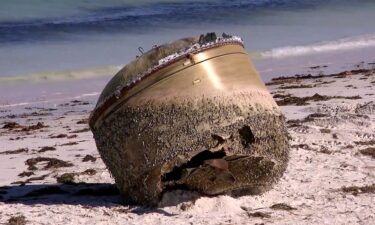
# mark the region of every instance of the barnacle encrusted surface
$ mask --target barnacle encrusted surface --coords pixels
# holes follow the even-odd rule
[[[261,193],[267,190],[281,177],[287,166],[289,150],[284,118],[273,100],[271,95],[255,91],[247,94],[234,94],[230,96],[217,96],[213,98],[181,99],[172,99],[168,101],[159,101],[154,99],[136,104],[124,104],[106,118],[94,131],[95,139],[102,158],[111,172],[119,189],[126,199],[139,203],[153,205],[157,204],[164,191],[179,188],[194,190],[210,195],[225,193],[236,195]],[[266,106],[262,102],[271,104]],[[257,102],[253,99],[262,99]]]
[[[246,52],[241,38],[224,34],[219,38],[213,32],[199,37],[182,39],[152,49],[124,67],[105,87],[90,118],[90,125],[102,158],[115,179],[117,186],[128,201],[151,205],[157,204],[164,192],[175,189],[185,189],[197,191],[204,194],[213,195],[224,193],[237,195],[262,193],[270,188],[282,175],[286,168],[288,159],[288,142],[284,119],[278,107],[259,77]]]

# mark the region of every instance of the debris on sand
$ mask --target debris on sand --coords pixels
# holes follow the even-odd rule
[[[87,101],[74,100],[69,103],[71,103],[70,106],[86,105],[87,105],[91,104]]]
[[[90,162],[88,161],[95,162],[96,160],[96,158],[91,155],[86,155],[82,160],[82,162]]]
[[[269,208],[276,210],[283,210],[288,211],[295,210],[298,208],[295,208],[287,204],[283,203],[278,203],[273,205]]]
[[[183,211],[187,211],[193,207],[193,204],[189,202],[190,203],[183,203],[180,205],[180,209]]]
[[[32,177],[26,180],[24,183],[30,183],[32,181],[38,181],[43,180],[49,175],[41,175],[43,176]]]
[[[49,175],[47,174],[44,175],[36,177],[31,177],[28,179],[24,181],[16,181],[11,184],[17,184],[24,185],[33,181],[42,180],[47,179],[45,178]],[[18,175],[19,176],[21,177],[34,175],[34,173],[33,173],[24,172]]]
[[[17,154],[24,153],[28,153],[29,149],[27,148],[19,148],[21,149],[13,150],[9,150],[4,152],[0,152],[0,155],[6,155]]]
[[[348,99],[353,100],[360,99],[362,98],[358,95],[354,96],[332,96],[320,95],[316,93],[313,96],[301,97],[292,96],[291,94],[286,95],[282,95],[278,94],[279,95],[274,95],[274,98],[278,98],[280,99],[275,101],[279,106],[292,105],[301,106],[305,105],[309,105],[309,101],[317,102],[322,101],[327,101],[333,99]]]
[[[253,210],[249,207],[245,206],[240,206],[241,209],[247,212],[251,211]]]
[[[12,182],[12,184],[16,184],[25,185],[27,183],[29,183],[33,181],[37,181],[44,180],[48,175],[48,174],[46,175],[39,176],[28,178],[28,179],[24,181],[20,181]],[[25,174],[27,173],[25,172],[24,172]],[[35,173],[31,174],[34,175],[34,174]]]
[[[341,190],[342,191],[346,193],[350,193],[356,196],[356,195],[361,194],[371,193],[375,193],[375,184],[371,184],[373,185],[369,185],[360,187],[356,186],[342,187]]]
[[[76,124],[84,124],[88,125],[89,121],[88,123],[88,118],[84,118],[86,119],[82,119],[76,122]]]
[[[332,154],[332,150],[331,152],[326,146],[321,146],[319,153],[320,152],[321,153],[328,154]]]
[[[89,132],[90,130],[90,128],[85,128],[77,130],[70,132],[71,133],[78,133]]]
[[[22,140],[26,137],[19,137],[19,136],[15,138],[10,137],[12,138],[9,138],[9,140],[13,140],[11,141],[18,140]]]
[[[325,65],[321,65],[323,66],[317,65],[319,66],[311,66],[310,69],[315,69],[326,68],[329,66]]]
[[[4,126],[1,128],[6,129],[11,129],[9,130],[17,128],[21,128],[21,124],[20,126],[17,122],[5,122]]]
[[[33,112],[31,113],[15,114],[11,114],[4,117],[6,118],[13,119],[18,118],[22,118],[35,117],[40,116],[38,117],[45,116],[50,116],[53,114],[51,113],[45,113],[37,112]]]
[[[65,138],[69,136],[66,134],[59,134],[57,135],[51,135],[48,137],[53,138]]]
[[[373,68],[371,69],[359,69],[332,74],[325,75],[323,74],[315,75],[315,76],[311,74],[299,74],[292,76],[285,76],[274,78],[269,82],[266,84],[269,85],[290,84],[291,83],[300,82],[303,80],[311,80],[319,78],[326,78],[330,77],[335,78],[345,78],[352,75],[360,75],[364,74],[366,76],[370,76],[370,75],[375,73],[375,69]]]
[[[331,129],[325,128],[320,129],[320,132],[323,133],[327,134],[331,133]]]
[[[374,160],[375,158],[375,147],[368,147],[368,148],[360,150],[359,151],[362,155],[371,156]]]
[[[29,171],[25,171],[17,175],[20,177],[29,177],[35,174],[34,173],[34,172]]]
[[[75,182],[74,178],[76,174],[74,173],[66,173],[62,174],[63,175],[57,177],[56,179],[58,183],[67,184],[74,184]]]
[[[91,176],[96,174],[98,172],[94,169],[88,169],[84,171],[80,174],[84,175],[88,175]]]
[[[1,128],[11,130],[15,129],[19,129],[20,127],[20,130],[16,130],[17,132],[20,131],[27,132],[35,130],[39,130],[40,129],[50,127],[41,122],[38,122],[38,123],[34,125],[26,126],[21,125],[16,122],[6,122],[4,126]]]
[[[42,153],[48,151],[54,151],[57,149],[55,147],[49,146],[43,146],[45,147],[41,147],[39,151],[38,149],[38,153]]]
[[[96,174],[97,173],[96,170],[92,169],[88,169],[84,171],[79,173],[65,173],[57,177],[56,179],[58,183],[67,184],[76,184],[75,179],[76,176],[83,175],[87,175],[91,176]]]
[[[322,118],[329,117],[329,115],[328,114],[318,113],[313,113],[302,119],[298,119],[288,120],[287,123],[289,128],[294,127],[298,127],[302,126],[303,123],[311,122]]]
[[[72,135],[67,136],[68,140],[69,139],[77,138],[78,136],[79,135],[74,134]]]
[[[40,162],[47,162],[47,163],[44,167],[44,169],[57,168],[65,167],[69,167],[73,166],[73,164],[59,159],[54,158],[42,157],[35,157],[37,158],[33,158],[26,160],[25,164],[28,165],[28,170],[37,170],[36,164]]]
[[[247,215],[250,217],[267,218],[271,218],[271,217],[270,213],[268,213],[257,211],[259,212],[255,212],[253,213],[247,212]]]
[[[35,125],[27,126],[22,128],[21,131],[26,131],[24,132],[36,130],[49,127],[49,126],[44,125],[44,123],[40,122],[39,122]]]
[[[64,143],[59,146],[69,146],[76,145],[79,143],[77,142],[67,142],[69,143]]]
[[[7,225],[25,225],[27,223],[26,218],[26,217],[22,215],[17,215],[19,216],[12,216],[8,221],[6,224]]]
[[[298,148],[306,150],[312,150],[312,149],[309,145],[305,144],[294,144],[296,145],[292,145],[291,148]]]
[[[308,88],[312,88],[315,86],[311,85],[304,85],[300,84],[302,85],[294,85],[286,86],[282,86],[278,89],[293,89]]]
[[[355,141],[354,143],[357,145],[375,145],[375,139],[367,141]]]

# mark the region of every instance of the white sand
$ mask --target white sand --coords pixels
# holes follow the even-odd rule
[[[354,142],[375,140],[375,83],[375,73],[365,79],[363,75],[355,75],[344,78],[329,77],[316,79],[303,80],[301,84],[318,84],[313,88],[280,89],[280,85],[269,86],[271,93],[289,93],[295,96],[310,96],[316,93],[321,95],[362,96],[360,100],[339,99],[317,102],[304,106],[285,106],[281,107],[287,119],[302,119],[310,114],[318,112],[328,115],[289,129],[292,145],[288,169],[278,184],[270,191],[260,196],[248,196],[237,198],[227,196],[207,197],[200,197],[196,200],[188,201],[196,194],[179,191],[166,194],[158,209],[150,209],[139,206],[122,206],[118,195],[106,196],[84,196],[68,194],[49,195],[25,198],[19,197],[31,191],[56,184],[56,176],[69,172],[82,172],[88,169],[94,169],[98,172],[94,175],[76,175],[76,182],[93,183],[92,188],[100,187],[99,183],[114,183],[99,156],[91,132],[76,133],[77,138],[49,138],[49,135],[67,134],[73,135],[72,131],[87,128],[87,124],[77,124],[77,121],[88,117],[88,111],[93,108],[93,100],[89,105],[65,106],[56,106],[57,110],[48,112],[53,115],[41,116],[30,116],[26,118],[3,118],[12,113],[19,114],[25,112],[39,112],[40,109],[7,108],[12,112],[1,112],[0,127],[7,121],[14,121],[22,125],[31,125],[41,121],[50,127],[30,132],[30,134],[0,129],[0,152],[22,148],[29,148],[28,153],[12,154],[8,155],[0,154],[0,186],[10,186],[0,191],[0,224],[7,222],[10,217],[23,214],[29,224],[206,224],[375,224],[375,193],[345,193],[340,189],[344,186],[363,186],[375,184],[375,159],[358,152],[372,145],[361,145]],[[37,164],[38,170],[30,177],[17,177],[20,172],[27,171],[26,160],[37,156],[58,158],[73,163],[73,167],[43,170],[43,163]],[[45,179],[33,181],[24,186],[10,185],[16,181],[24,181],[28,178],[47,175]],[[280,210],[269,208],[276,203],[284,203],[297,209],[293,210]],[[43,146],[55,146],[57,150],[40,153],[36,152]],[[83,157],[88,154],[97,158],[96,162],[82,162]],[[62,189],[72,191],[81,187],[59,185]],[[255,211],[267,214],[268,218],[254,217]],[[79,142],[75,145],[60,146],[69,142]],[[330,129],[330,133],[321,133],[322,128]],[[9,140],[18,136],[26,138],[19,140]],[[45,103],[44,108],[55,107]],[[294,85],[297,83],[288,83],[283,86]],[[332,83],[320,84],[332,81]],[[307,146],[296,146],[303,144]]]

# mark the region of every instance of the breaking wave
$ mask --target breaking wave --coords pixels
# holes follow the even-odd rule
[[[294,46],[290,46],[280,47],[269,50],[264,51],[260,53],[260,58],[282,58],[296,56],[308,55],[312,54],[330,52],[342,50],[346,50],[363,48],[368,47],[375,47],[375,34],[370,34],[372,35],[367,35],[356,37],[347,38],[341,39],[334,41],[326,41],[308,45]]]

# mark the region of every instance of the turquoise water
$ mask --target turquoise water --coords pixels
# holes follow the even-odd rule
[[[242,36],[248,50],[261,71],[273,70],[277,72],[273,65],[281,66],[285,62],[296,62],[307,65],[314,64],[310,59],[318,59],[317,55],[336,55],[342,53],[350,57],[349,51],[356,51],[355,58],[346,57],[346,61],[367,60],[375,60],[374,54],[368,51],[364,54],[359,53],[363,50],[375,47],[375,1],[367,0],[358,1],[349,0],[231,0],[191,1],[113,0],[106,1],[96,0],[85,1],[73,0],[59,1],[55,0],[1,0],[0,5],[0,93],[8,90],[18,84],[32,88],[32,84],[48,81],[58,82],[83,79],[98,79],[104,82],[122,66],[136,57],[139,45],[148,50],[154,45],[172,41],[179,38],[213,31],[230,33]],[[269,74],[260,72],[263,76],[269,78]],[[307,59],[302,63],[301,58]]]

